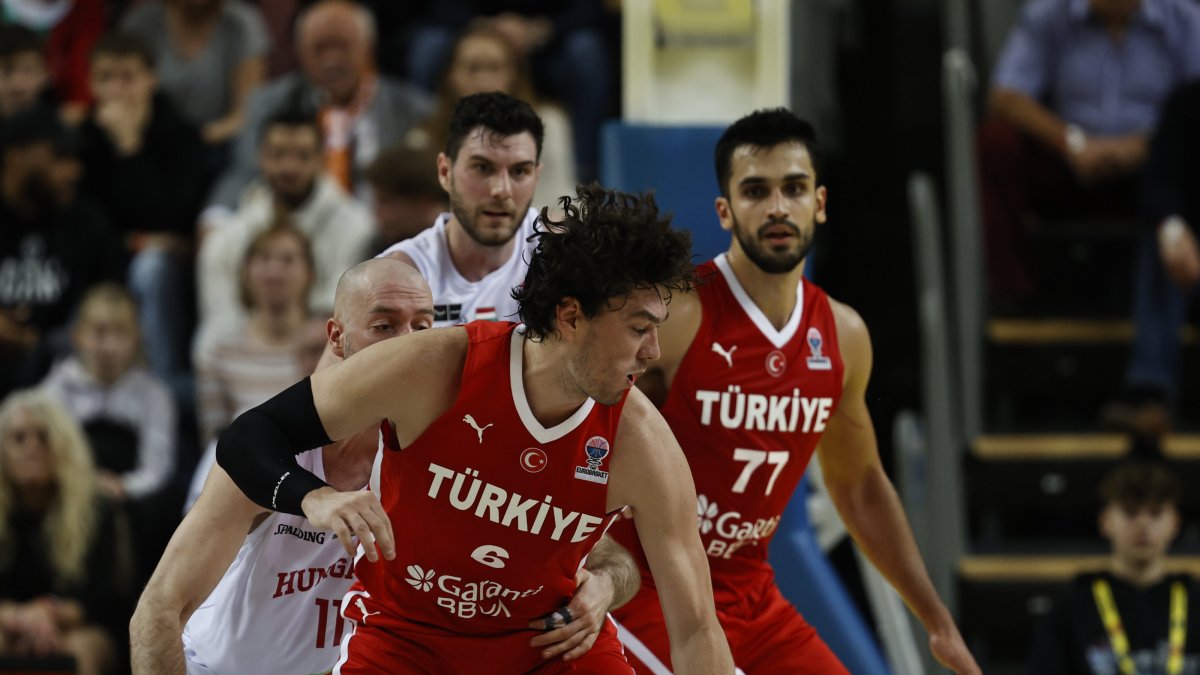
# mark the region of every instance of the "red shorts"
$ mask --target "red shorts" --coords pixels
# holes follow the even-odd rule
[[[446,673],[482,673],[546,675],[564,675],[568,673],[591,675],[633,675],[612,621],[606,621],[592,648],[585,655],[566,663],[559,657],[546,661],[541,658],[538,649],[528,646],[534,631],[501,637],[450,635],[415,626],[397,630],[370,623],[377,617],[371,615],[366,623],[357,622],[341,644],[341,658],[332,672],[336,675],[361,675],[383,673],[398,675],[440,675]]]
[[[773,582],[764,585],[758,598],[743,596],[737,608],[717,606],[717,615],[726,635],[736,666],[749,675],[783,674],[822,675],[848,675],[848,671],[791,604],[780,593]],[[625,644],[627,658],[639,675],[671,675],[669,640],[657,590],[643,583],[641,590],[630,602],[612,613],[618,624],[620,640]]]

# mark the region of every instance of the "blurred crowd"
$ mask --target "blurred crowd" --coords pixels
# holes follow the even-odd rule
[[[344,270],[429,227],[450,205],[435,168],[453,106],[462,95],[500,90],[532,102],[546,124],[542,181],[533,206],[546,206],[596,175],[598,129],[613,104],[613,47],[605,11],[600,0],[548,0],[403,2],[198,0],[4,0],[0,5],[0,401],[0,657],[69,654],[83,674],[123,668],[129,613],[181,515],[198,457],[232,419],[310,372],[321,352],[337,279]]]
[[[499,90],[531,102],[545,125],[543,168],[533,206],[547,206],[597,175],[600,124],[614,110],[616,47],[607,3],[600,0],[0,0],[0,541],[0,656],[71,654],[83,674],[121,669],[132,605],[180,518],[197,461],[232,419],[311,371],[323,345],[336,282],[343,270],[431,227],[440,213],[455,209],[435,169],[453,107],[462,95]],[[1169,431],[1178,395],[1179,335],[1200,277],[1200,162],[1200,4],[1191,0],[1028,0],[994,66],[988,109],[977,136],[991,315],[1036,315],[1042,284],[1031,235],[1070,220],[1125,219],[1135,227],[1133,314],[1136,332],[1125,388],[1103,414],[1108,423],[1155,437]]]

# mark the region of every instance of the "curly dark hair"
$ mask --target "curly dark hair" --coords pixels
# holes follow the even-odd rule
[[[529,239],[536,242],[524,283],[512,291],[512,297],[518,301],[520,319],[526,326],[529,337],[538,341],[555,332],[556,309],[565,297],[578,299],[585,317],[593,317],[613,298],[627,297],[634,289],[656,287],[665,291],[669,300],[670,292],[690,290],[694,284],[690,232],[671,227],[671,215],[660,213],[651,193],[629,194],[603,188],[593,183],[578,187],[575,200],[565,195],[559,202],[564,217],[556,221],[549,219],[549,208],[542,208],[541,225]]]
[[[780,108],[758,110],[738,120],[725,130],[715,147],[715,166],[720,192],[727,199],[730,195],[730,181],[732,174],[732,155],[738,147],[749,145],[756,148],[769,148],[784,143],[798,142],[806,148],[813,166],[818,184],[820,184],[822,159],[815,129],[811,123],[797,116],[788,109]]]
[[[544,128],[541,119],[527,102],[500,92],[491,92],[465,96],[459,100],[451,115],[444,152],[451,162],[455,162],[467,136],[474,130],[481,127],[489,133],[505,137],[527,132],[533,136],[538,158],[542,150]]]

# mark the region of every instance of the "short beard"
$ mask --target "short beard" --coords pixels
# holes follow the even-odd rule
[[[485,247],[501,247],[506,245],[513,239],[520,227],[519,223],[503,240],[489,239],[483,237],[476,225],[475,218],[467,209],[463,203],[452,178],[450,182],[449,199],[450,210],[468,236],[476,243]],[[523,220],[531,205],[531,199],[523,208],[517,211],[514,217]]]
[[[272,188],[272,192],[278,203],[282,205],[289,211],[295,211],[302,207],[310,198],[315,191],[316,185],[315,179],[308,187],[300,191],[291,193],[286,192]]]
[[[816,224],[807,233],[802,229],[796,226],[797,236],[800,244],[797,250],[784,253],[772,254],[762,248],[756,233],[742,227],[740,222],[731,214],[734,234],[737,238],[743,251],[750,260],[763,271],[769,274],[785,274],[792,271],[805,260],[813,245],[813,233]],[[795,225],[789,221],[784,221],[790,225]]]

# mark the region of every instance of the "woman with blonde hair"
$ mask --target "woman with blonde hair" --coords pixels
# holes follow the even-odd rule
[[[38,390],[13,392],[0,407],[0,654],[30,657],[72,656],[81,675],[110,672],[118,661],[115,634],[121,634],[128,598],[120,595],[127,585],[129,564],[128,543],[112,505],[98,493],[91,451],[79,426],[60,405]]]

